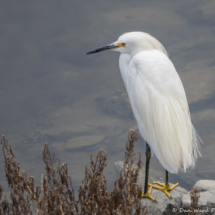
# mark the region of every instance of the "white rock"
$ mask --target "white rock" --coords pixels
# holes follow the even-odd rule
[[[200,180],[196,182],[193,188],[197,189],[201,192],[203,191],[207,191],[213,189],[215,189],[215,181],[213,180]]]
[[[215,214],[215,181],[213,180],[200,180],[196,182],[193,188],[198,189],[200,192],[200,196],[198,206],[199,211],[200,209],[200,214]],[[183,195],[182,199],[182,203],[181,208],[189,208],[191,201],[190,192],[187,192],[189,193]]]

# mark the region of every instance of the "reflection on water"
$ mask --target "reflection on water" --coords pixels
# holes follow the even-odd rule
[[[214,24],[215,20],[215,1],[205,1],[173,2],[169,0],[162,1],[128,1],[106,2],[95,0],[89,1],[66,1],[62,2],[52,1],[39,1],[31,3],[6,2],[2,3],[0,16],[3,21],[1,27],[1,83],[0,88],[1,102],[0,109],[1,119],[0,130],[10,142],[22,169],[28,171],[28,176],[34,175],[39,184],[40,174],[45,172],[42,160],[41,151],[46,141],[50,141],[50,146],[61,160],[68,163],[70,173],[76,189],[84,177],[84,166],[90,162],[88,153],[96,154],[101,147],[108,152],[108,165],[105,170],[110,189],[117,177],[114,168],[114,161],[123,160],[128,129],[138,129],[132,116],[125,90],[118,68],[118,53],[104,52],[98,55],[88,56],[83,55],[90,49],[115,41],[122,33],[137,30],[150,33],[163,43],[181,78],[185,88],[190,106],[192,119],[195,126],[204,142],[203,149],[203,157],[197,162],[197,169],[171,176],[172,183],[178,181],[188,189],[199,178],[215,179],[214,168],[215,160],[213,155],[215,148],[214,142],[215,138],[214,130],[215,118],[215,64],[214,60],[215,52]],[[152,159],[151,168],[165,172],[156,159]],[[139,140],[135,147],[142,152],[143,160],[145,148],[143,140]],[[77,149],[77,141],[86,141],[88,137],[90,144]],[[2,156],[0,156],[1,165],[0,166],[1,176],[4,176],[4,165]],[[1,177],[0,182],[5,187],[5,179]]]

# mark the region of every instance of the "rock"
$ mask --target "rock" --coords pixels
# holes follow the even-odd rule
[[[88,135],[84,136],[76,137],[70,139],[70,141],[69,139],[65,145],[65,148],[70,149],[80,147],[86,146],[90,146],[98,143],[105,139],[106,136],[104,135]]]
[[[157,200],[157,203],[155,203],[149,199],[142,199],[142,204],[145,205],[147,204],[149,214],[164,215],[169,215],[173,214],[175,215],[179,215],[191,214],[195,209],[190,208],[191,203],[191,199],[190,192],[179,186],[176,187],[176,188],[169,192],[173,199],[169,199],[164,192],[156,189],[152,189],[151,196]],[[201,215],[205,214],[210,215],[215,215],[215,180],[200,180],[195,183],[196,184],[192,187],[200,191],[200,196],[198,206],[195,210]],[[138,184],[144,185],[144,176],[145,178],[144,170],[141,170],[138,179]],[[123,166],[124,163],[121,161],[117,161],[119,162],[115,162],[115,168],[118,173]],[[159,177],[160,173],[154,170],[150,169],[150,173],[155,177]],[[170,187],[174,184],[169,183]]]
[[[213,180],[199,180],[201,181],[197,181],[193,188],[198,189],[200,192],[200,196],[198,205],[198,209],[200,212],[200,214],[215,214],[215,181]],[[183,195],[182,200],[182,204],[181,208],[189,208],[190,202],[191,204],[190,192],[186,193],[188,194]]]
[[[122,161],[118,161],[116,162],[115,163],[115,168],[116,172],[120,172],[121,168],[122,169],[124,162]]]
[[[157,203],[155,203],[149,199],[143,199],[142,202],[144,206],[146,203],[149,211],[149,214],[154,214],[158,215],[163,214],[172,214],[173,207],[174,208],[178,208],[181,204],[182,195],[187,193],[187,190],[179,186],[177,186],[174,190],[170,191],[171,196],[174,197],[170,200],[162,191],[156,189],[152,189],[151,196],[157,200]],[[161,178],[162,177],[162,173],[161,172],[150,169],[150,173],[149,180],[150,183],[153,183],[153,181],[157,181],[164,182]],[[137,183],[140,184],[144,187],[145,175],[145,168],[142,168],[140,171]],[[115,163],[115,168],[118,173],[122,168],[124,163],[125,162],[120,161],[116,162]],[[170,183],[170,186],[174,185]]]
[[[179,186],[176,187],[176,188],[169,192],[171,194],[172,198],[173,199],[169,199],[164,192],[161,191],[156,189],[152,189],[151,196],[156,199],[157,203],[155,203],[149,199],[142,199],[142,203],[145,205],[146,203],[149,211],[149,214],[154,214],[158,215],[167,214],[173,214],[178,207],[180,207],[182,200],[182,198],[183,194],[187,194],[187,190]],[[173,186],[173,184],[169,183],[170,186]]]
[[[201,192],[203,191],[207,191],[213,189],[215,189],[215,181],[213,180],[200,180],[196,182],[193,188],[197,189]]]

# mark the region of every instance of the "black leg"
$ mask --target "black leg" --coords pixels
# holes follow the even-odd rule
[[[147,142],[146,145],[146,163],[145,174],[145,178],[144,193],[143,192],[141,197],[144,198],[148,198],[155,202],[158,202],[155,200],[156,199],[151,196],[152,184],[151,184],[148,183],[149,175],[149,165],[151,156],[151,152],[150,147]],[[148,190],[148,186],[150,185],[150,187]]]
[[[166,169],[166,184],[164,185],[169,186],[168,179],[168,171]]]
[[[150,147],[146,141],[146,154],[145,152],[146,157],[146,161],[145,176],[145,182],[144,191],[144,195],[147,193],[148,189],[148,185],[149,171],[149,165],[151,156],[151,152]]]

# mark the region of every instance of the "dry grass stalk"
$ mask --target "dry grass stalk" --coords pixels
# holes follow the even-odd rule
[[[55,159],[54,154],[52,154],[48,148],[48,144],[46,142],[43,152],[43,159],[46,166],[47,176],[43,180],[40,187],[35,188],[34,183],[34,178],[32,175],[27,181],[27,176],[26,172],[21,174],[19,164],[16,160],[10,145],[3,135],[1,142],[3,148],[3,152],[5,160],[5,171],[8,184],[11,189],[11,203],[9,203],[3,193],[3,188],[0,194],[0,199],[4,196],[4,200],[0,202],[0,214],[33,214],[33,210],[37,214],[69,214],[73,215],[77,214],[77,202],[74,201],[74,193],[70,176],[68,176],[67,164],[60,165],[59,159]],[[58,162],[57,170],[56,172],[54,164]],[[44,190],[44,193],[41,192]]]
[[[121,214],[129,215],[130,214],[135,211],[136,214],[147,214],[147,206],[143,207],[141,203],[141,198],[142,188],[141,186],[137,184],[137,180],[139,173],[140,168],[142,167],[141,154],[140,152],[134,152],[133,147],[134,149],[134,142],[138,140],[140,138],[137,133],[132,130],[130,130],[128,136],[128,140],[126,145],[125,160],[124,165],[121,171],[120,170],[120,175],[119,179],[115,182],[115,187],[113,191],[113,193],[115,196],[115,200],[120,206],[121,204]]]
[[[193,215],[197,215],[199,214],[198,210],[198,206],[200,195],[200,194],[199,190],[193,188],[190,190],[191,204],[189,209],[192,211],[188,214]]]
[[[0,185],[0,214],[31,214],[35,213],[39,215],[53,214],[60,215],[79,215],[77,214],[86,215],[126,215],[131,214],[144,215],[148,214],[147,206],[143,206],[141,203],[141,197],[142,187],[137,184],[137,178],[142,164],[140,152],[133,152],[134,143],[139,137],[134,131],[130,131],[128,141],[126,145],[125,160],[123,169],[121,170],[119,179],[115,183],[115,187],[113,191],[107,191],[106,180],[103,171],[107,163],[106,152],[100,148],[98,155],[90,155],[91,164],[86,166],[85,173],[85,178],[79,188],[79,200],[75,202],[74,192],[71,179],[68,175],[68,171],[67,164],[60,164],[60,160],[49,150],[47,142],[45,145],[43,151],[43,160],[45,164],[46,173],[46,177],[41,176],[41,186],[35,188],[34,183],[34,178],[32,175],[28,181],[26,172],[21,174],[19,164],[16,160],[10,145],[3,135],[1,142],[3,148],[3,152],[5,160],[5,171],[8,184],[11,189],[11,203],[9,203],[3,193],[3,189]]]

